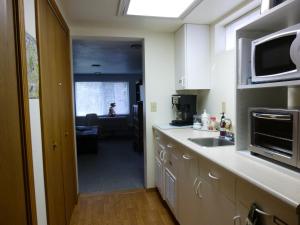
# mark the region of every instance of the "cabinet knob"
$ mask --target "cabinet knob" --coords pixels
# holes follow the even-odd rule
[[[69,132],[66,131],[65,134],[66,137],[69,136]]]

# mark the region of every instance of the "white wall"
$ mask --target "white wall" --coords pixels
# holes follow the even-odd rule
[[[36,204],[37,216],[38,225],[47,225],[46,205],[45,198],[44,173],[43,167],[43,163],[42,142],[41,131],[40,110],[39,99],[29,99],[30,120],[31,132],[32,151],[34,179],[35,191]],[[35,0],[24,0],[25,31],[33,37],[36,38],[35,8]]]
[[[139,38],[144,40],[145,60],[145,100],[146,130],[146,140],[145,145],[147,150],[145,156],[146,162],[145,166],[146,170],[146,187],[149,188],[154,187],[154,150],[152,134],[152,125],[155,123],[166,123],[170,122],[172,117],[171,100],[171,95],[175,93],[174,81],[174,37],[173,33],[159,33],[143,31],[123,29],[88,27],[81,27],[71,26],[70,29],[72,37],[91,37],[95,38],[100,37],[135,38]],[[157,112],[150,112],[150,102],[157,102]]]
[[[225,36],[223,35],[215,37],[215,29],[214,25],[210,25],[211,45],[211,89],[209,92],[202,108],[206,108],[209,113],[215,115],[219,118],[222,111],[222,102],[225,102],[226,106],[226,116],[230,118],[234,121],[235,119],[235,93],[236,85],[235,62],[235,50],[225,51],[226,50],[219,51],[215,51],[216,44],[220,42],[218,39],[225,40]]]

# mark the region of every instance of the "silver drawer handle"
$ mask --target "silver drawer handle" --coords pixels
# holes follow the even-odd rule
[[[182,155],[182,158],[188,160],[192,160],[193,159],[190,155],[186,154]]]
[[[253,112],[253,117],[261,119],[273,120],[284,121],[289,121],[291,120],[291,116],[289,115],[284,115],[272,114],[254,113]]]
[[[163,160],[162,157],[163,151],[161,150],[159,154],[159,157],[161,161]]]
[[[216,180],[221,180],[219,178],[211,174],[213,173],[209,172],[208,175],[211,179]]]
[[[193,184],[195,194],[197,195],[197,191],[196,187],[195,187],[198,180],[198,177],[196,177]]]
[[[233,224],[236,225],[237,223],[236,224],[237,220],[239,223],[238,224],[240,225],[241,223],[241,216],[237,215],[238,216],[234,216],[233,219]]]
[[[197,186],[196,191],[196,192],[198,195],[198,197],[202,199],[203,197],[201,191],[202,180],[201,182],[200,180]]]
[[[165,164],[166,162],[166,157],[165,157],[167,152],[165,151],[164,150],[162,156],[162,160]]]
[[[167,147],[171,149],[173,148],[173,145],[169,144],[167,144]]]
[[[256,208],[255,211],[260,214],[265,216],[272,217],[273,215],[265,212],[261,210]]]

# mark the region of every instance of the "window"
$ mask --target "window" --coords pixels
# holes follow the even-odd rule
[[[76,82],[75,85],[76,112],[76,116],[84,116],[90,113],[95,113],[98,115],[108,115],[108,111],[111,103],[115,102],[116,104],[115,110],[117,114],[125,115],[129,114],[129,82]]]
[[[226,25],[225,26],[225,36],[226,40],[225,47],[226,50],[232,50],[235,48],[236,42],[236,31],[246,25],[252,22],[259,17],[260,13],[260,9],[256,9],[242,16],[230,23]]]

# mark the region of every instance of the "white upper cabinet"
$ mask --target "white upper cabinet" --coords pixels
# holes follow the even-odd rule
[[[204,25],[184,24],[175,34],[175,74],[176,90],[193,89],[210,89],[210,48],[209,27],[208,25]]]

